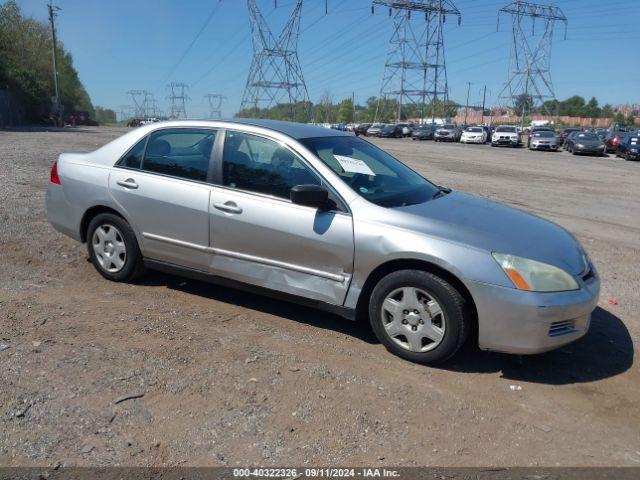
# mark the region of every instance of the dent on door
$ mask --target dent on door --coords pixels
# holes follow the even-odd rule
[[[215,188],[212,193],[211,246],[212,255],[211,268],[212,273],[266,288],[342,306],[352,276],[353,260],[353,233],[351,216],[338,212],[322,212],[312,208],[296,205],[280,200],[222,188]]]

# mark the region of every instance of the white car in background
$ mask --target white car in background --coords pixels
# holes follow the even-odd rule
[[[481,127],[468,127],[461,133],[460,143],[473,143],[482,144],[486,143],[487,139],[487,134],[485,130]]]
[[[519,132],[517,127],[508,125],[501,125],[496,128],[492,136],[491,143],[492,147],[499,146],[507,146],[518,147],[522,145],[521,136]]]

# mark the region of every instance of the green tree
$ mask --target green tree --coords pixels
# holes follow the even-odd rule
[[[97,106],[95,108],[95,117],[96,121],[102,124],[116,123],[117,121],[116,113],[114,110]]]
[[[626,123],[630,126],[633,126],[635,123],[635,117],[632,115],[628,115],[626,119]]]
[[[601,113],[601,110],[595,97],[592,97],[586,105],[584,109],[584,115],[585,117],[594,119],[600,117]]]
[[[585,98],[576,95],[568,98],[560,103],[560,115],[565,115],[573,117],[583,117],[585,109]]]
[[[51,107],[51,98],[54,94],[51,55],[52,38],[48,24],[23,16],[15,0],[9,0],[0,4],[0,88],[6,88],[15,94],[25,109],[29,120],[38,121],[49,112]],[[81,110],[94,114],[90,99],[75,70],[71,54],[66,51],[61,42],[57,45],[58,73],[60,99],[66,111]]]
[[[533,109],[533,99],[531,95],[527,94],[520,94],[515,100],[514,107],[515,114],[519,116],[524,115],[531,113]]]
[[[626,118],[624,114],[622,112],[618,111],[614,114],[613,118],[613,122],[616,123],[624,124],[626,120]]]
[[[609,104],[605,104],[602,108],[600,114],[601,118],[611,118],[614,116],[614,112],[611,105]]]
[[[341,123],[350,123],[354,121],[354,107],[352,99],[348,98],[341,101],[340,105],[338,107],[337,120]]]

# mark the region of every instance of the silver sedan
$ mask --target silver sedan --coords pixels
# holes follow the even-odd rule
[[[263,120],[237,120],[210,122],[192,121],[157,123],[140,127],[89,154],[62,154],[53,166],[46,201],[49,222],[59,231],[87,244],[89,255],[98,272],[109,281],[131,281],[149,268],[243,288],[250,293],[273,294],[338,313],[349,319],[368,318],[375,333],[388,350],[411,361],[434,365],[451,357],[470,336],[483,349],[523,354],[547,351],[582,337],[589,328],[590,316],[597,303],[600,286],[599,276],[583,248],[570,233],[547,220],[492,202],[431,183],[382,150],[350,134],[307,125]]]

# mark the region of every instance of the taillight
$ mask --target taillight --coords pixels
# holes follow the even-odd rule
[[[61,185],[61,183],[60,179],[58,175],[57,161],[55,161],[51,169],[50,178],[51,183]]]

